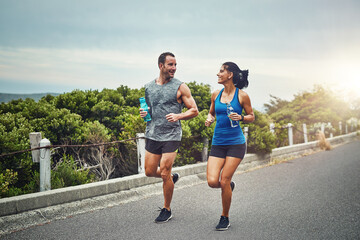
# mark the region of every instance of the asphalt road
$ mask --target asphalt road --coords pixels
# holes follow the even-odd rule
[[[287,162],[236,175],[233,178],[237,185],[234,191],[230,217],[231,226],[228,231],[218,232],[214,230],[221,213],[221,206],[220,189],[210,189],[205,182],[189,187],[175,189],[172,205],[173,219],[163,224],[157,224],[153,221],[159,213],[157,209],[163,203],[162,194],[108,208],[78,215],[62,220],[58,220],[2,236],[1,239],[126,239],[328,239],[360,239],[360,140],[335,148],[330,151],[321,152]]]

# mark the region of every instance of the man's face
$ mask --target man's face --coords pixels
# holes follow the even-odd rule
[[[167,79],[169,79],[173,78],[176,71],[176,61],[175,57],[169,56],[170,55],[166,56],[165,62],[164,64],[160,63],[160,69],[162,73],[165,77]]]

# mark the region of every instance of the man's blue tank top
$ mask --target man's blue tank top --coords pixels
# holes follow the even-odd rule
[[[212,141],[212,145],[232,145],[243,144],[246,142],[245,137],[240,126],[233,128],[231,126],[229,117],[227,115],[227,110],[226,103],[220,102],[221,96],[223,92],[224,87],[220,92],[215,100],[215,104],[216,124]],[[236,113],[241,114],[243,109],[239,102],[238,97],[238,89],[236,89],[234,96],[231,102],[230,102]]]

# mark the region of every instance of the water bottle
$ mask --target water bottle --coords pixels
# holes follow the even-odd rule
[[[147,111],[148,112],[146,116],[143,118],[146,122],[151,120],[151,117],[149,113],[149,109],[144,97],[140,97],[142,98],[139,98],[140,104],[140,108],[144,109],[143,110],[143,111]]]
[[[228,103],[226,103],[227,109],[227,113],[228,117],[231,113],[235,113],[235,112],[233,108],[230,103],[229,101]],[[237,121],[232,120],[229,118],[231,126],[232,127],[234,128],[239,126],[239,122]]]

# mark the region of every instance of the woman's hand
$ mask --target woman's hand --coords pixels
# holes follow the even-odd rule
[[[215,118],[212,116],[208,116],[208,117],[205,122],[205,126],[208,127],[214,122]]]
[[[238,113],[230,113],[232,114],[228,115],[229,118],[234,121],[238,121],[242,120],[241,114],[240,116]]]

